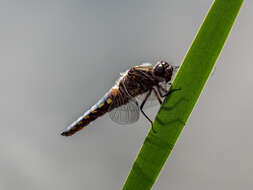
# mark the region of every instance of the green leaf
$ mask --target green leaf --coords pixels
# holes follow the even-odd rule
[[[122,190],[147,190],[151,188],[175,144],[177,139],[181,132],[195,105],[212,70],[224,44],[229,32],[242,4],[243,0],[215,0],[212,5],[188,52],[185,57],[172,85],[172,89],[182,89],[172,93],[168,96],[166,98],[157,115],[153,125],[156,132],[155,134],[151,129],[147,136],[127,179]]]

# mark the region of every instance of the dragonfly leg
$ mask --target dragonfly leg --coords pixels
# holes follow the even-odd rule
[[[181,90],[181,88],[175,89],[171,89],[167,90],[165,89],[160,85],[158,85],[157,88],[157,90],[160,96],[163,98],[166,96],[167,96],[176,91]],[[161,89],[164,93],[165,91],[165,94],[162,94]],[[171,86],[171,83],[170,84]]]
[[[174,92],[182,89],[180,88],[176,88],[178,89],[170,89],[168,93],[163,95],[162,97],[168,96]]]
[[[158,85],[157,88],[158,94],[159,92],[160,97],[162,97],[162,98],[166,96],[166,93],[167,95],[169,91],[163,88],[162,86]],[[162,91],[165,93],[164,95],[162,92]]]
[[[155,86],[157,87],[157,90],[160,96],[161,97],[165,97],[165,95],[160,91],[163,91],[166,95],[168,92],[169,91],[160,85]],[[171,85],[171,83],[168,84]]]
[[[156,97],[160,104],[162,104],[162,101],[159,95],[160,95],[160,93],[158,94],[157,90],[154,88],[153,87],[154,94],[155,92]]]
[[[156,132],[153,127],[153,123],[151,119],[147,116],[143,110],[143,108],[146,102],[152,91],[151,89],[147,94],[145,98],[141,104],[140,106],[140,110],[141,112],[151,124],[152,126],[152,130],[155,134]]]
[[[158,86],[164,93],[168,93],[168,90],[163,87],[164,86],[159,85]],[[171,86],[172,83],[170,82],[167,84]]]

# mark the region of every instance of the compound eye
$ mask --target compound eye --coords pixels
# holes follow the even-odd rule
[[[168,70],[172,72],[173,70],[173,66],[170,65],[168,68]]]
[[[164,70],[163,66],[160,64],[156,66],[154,71],[155,73],[155,75],[159,75],[163,74]]]

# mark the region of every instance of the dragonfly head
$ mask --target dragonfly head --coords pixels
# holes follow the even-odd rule
[[[162,61],[158,61],[154,67],[153,70],[153,74],[158,77],[161,78],[167,82],[169,82],[171,80],[173,73],[174,70],[175,72],[178,67],[173,66],[166,62]]]

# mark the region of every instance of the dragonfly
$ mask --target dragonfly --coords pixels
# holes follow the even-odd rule
[[[162,99],[170,92],[169,88],[171,84],[172,77],[178,69],[178,66],[174,66],[164,61],[158,61],[154,66],[149,63],[145,63],[131,68],[125,72],[121,74],[120,78],[118,79],[113,87],[93,106],[80,117],[75,121],[60,134],[63,136],[70,136],[74,134],[82,129],[93,121],[107,113],[109,113],[111,120],[119,124],[130,124],[135,122],[140,118],[140,113],[152,123],[152,121],[146,114],[143,110],[144,105],[153,97],[157,100],[158,103],[162,104]]]

